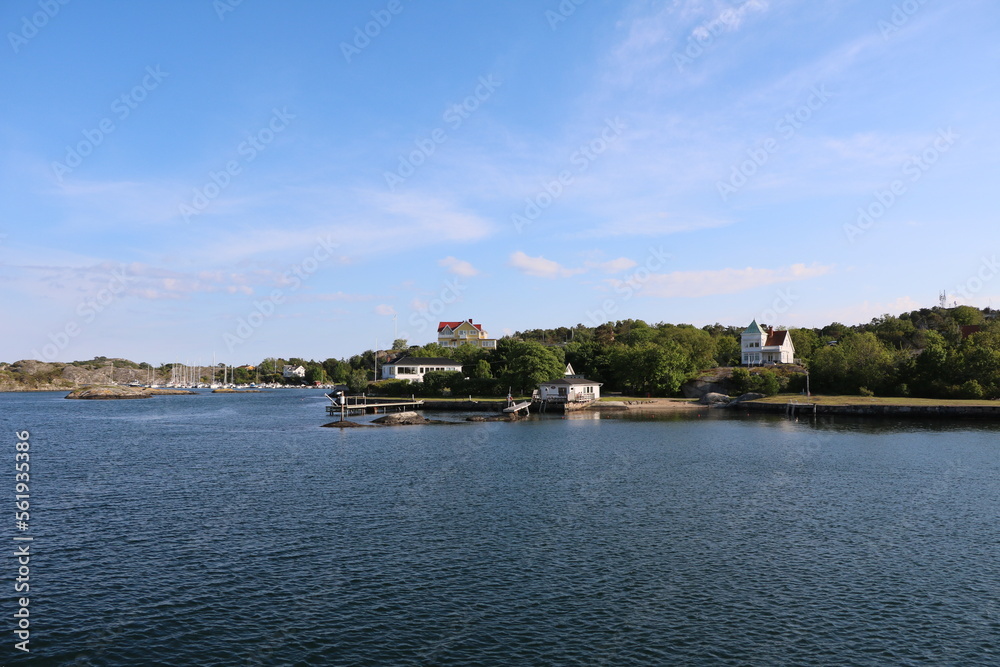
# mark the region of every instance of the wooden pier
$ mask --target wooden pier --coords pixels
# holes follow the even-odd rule
[[[423,406],[424,401],[411,396],[411,400],[381,399],[364,395],[358,396],[345,396],[333,397],[328,395],[332,403],[326,407],[327,414],[332,416],[341,415],[347,416],[351,415],[387,413],[391,411],[400,411],[416,409]],[[343,403],[339,402],[342,398]]]

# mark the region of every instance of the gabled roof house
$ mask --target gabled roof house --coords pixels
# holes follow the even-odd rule
[[[453,348],[466,343],[474,345],[481,348],[496,349],[496,339],[490,339],[487,332],[483,329],[481,324],[475,324],[471,318],[464,321],[449,322],[443,321],[438,324],[438,343],[444,347],[449,347]]]
[[[741,335],[741,364],[746,365],[758,365],[774,363],[794,363],[794,347],[790,333],[786,330],[775,330],[770,327],[762,327],[754,320]]]

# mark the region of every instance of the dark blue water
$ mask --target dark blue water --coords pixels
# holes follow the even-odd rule
[[[7,461],[5,498],[13,498],[14,429],[31,432],[31,654],[14,651],[14,557],[2,559],[4,665],[580,665],[683,664],[764,665],[1000,665],[1000,428],[987,424],[845,422],[812,424],[775,418],[583,419],[344,430],[323,429],[325,398],[313,391],[279,391],[265,394],[162,397],[138,401],[66,401],[61,394],[0,394],[0,461]],[[2,534],[15,545],[12,506]]]

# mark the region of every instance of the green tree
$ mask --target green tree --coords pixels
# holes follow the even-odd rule
[[[350,372],[347,379],[347,383],[350,393],[355,394],[359,394],[365,392],[368,386],[368,375],[367,371],[360,369],[355,369]]]
[[[478,379],[489,379],[493,377],[490,363],[484,359],[480,359],[475,366],[472,373],[472,377]]]
[[[980,325],[985,322],[983,312],[978,309],[970,306],[962,305],[951,309],[949,314],[954,323],[959,326],[970,325]]]
[[[414,357],[427,358],[431,357],[448,358],[452,350],[444,347],[437,343],[430,343],[420,348],[408,351],[408,355]]]
[[[563,357],[555,350],[533,341],[517,341],[505,338],[498,342],[493,365],[497,370],[498,377],[504,383],[509,384],[516,392],[523,393],[533,391],[540,383],[562,376],[564,369]]]
[[[739,340],[735,337],[727,335],[720,335],[715,340],[715,360],[717,365],[725,367],[735,366],[739,364],[741,360],[741,345]]]
[[[795,356],[808,361],[823,344],[818,333],[814,329],[803,328],[801,329],[791,329],[790,333],[795,350]]]
[[[614,375],[626,390],[639,394],[651,393],[659,396],[675,394],[679,390],[680,386],[694,368],[684,350],[676,342],[669,342],[662,346],[651,343],[643,343],[638,345],[617,347],[611,354]]]
[[[311,362],[307,370],[305,379],[309,384],[318,383],[326,383],[327,379],[323,365]]]
[[[888,392],[889,388],[895,384],[894,361],[893,356],[883,343],[871,332],[864,332],[847,337],[843,344],[852,385],[855,389],[861,386],[867,387],[881,396]]]
[[[663,325],[660,329],[659,341],[665,345],[670,342],[674,342],[682,348],[686,355],[691,366],[696,370],[711,368],[716,365],[716,349],[717,341],[707,331],[685,324],[676,326],[672,325]]]
[[[750,391],[751,383],[751,375],[748,369],[741,367],[737,367],[732,370],[730,380],[731,390],[734,395],[741,395]]]

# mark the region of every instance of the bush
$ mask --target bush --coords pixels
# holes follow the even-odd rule
[[[958,394],[961,398],[968,399],[980,399],[984,397],[985,393],[983,388],[977,380],[973,379],[967,381],[960,386],[958,390]]]
[[[781,390],[781,383],[778,377],[773,371],[765,370],[758,376],[760,379],[760,387],[759,391],[767,396],[772,396],[778,394]]]
[[[416,393],[413,386],[407,379],[387,379],[372,384],[369,388],[369,393],[384,396],[407,396]]]
[[[866,387],[862,386],[863,387],[859,387],[859,395],[866,397],[874,397],[875,393],[871,390]]]
[[[748,369],[740,367],[735,367],[732,371],[730,379],[732,394],[738,396],[751,391],[751,375]]]
[[[450,390],[456,387],[460,388],[464,378],[463,373],[456,371],[433,371],[424,374],[423,382],[421,384],[420,391],[421,395],[430,396],[441,396],[446,394],[445,390]]]

